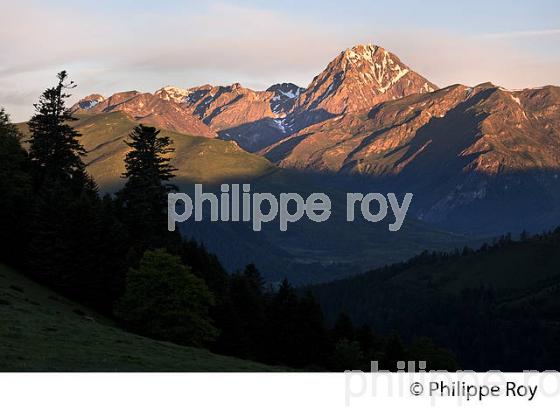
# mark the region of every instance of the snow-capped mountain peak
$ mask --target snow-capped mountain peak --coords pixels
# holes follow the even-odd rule
[[[345,50],[329,63],[325,70],[315,78],[299,99],[297,105],[302,110],[318,110],[322,109],[333,114],[337,114],[348,111],[358,111],[367,109],[378,103],[416,93],[422,93],[434,91],[437,87],[402,63],[398,57],[379,46],[371,44],[353,46]]]
[[[191,91],[187,89],[171,86],[165,86],[155,92],[155,95],[164,100],[173,101],[177,103],[181,103],[185,101],[191,93]]]

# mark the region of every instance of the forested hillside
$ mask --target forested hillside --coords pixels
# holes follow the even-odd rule
[[[345,311],[357,323],[366,323],[379,332],[385,332],[391,329],[399,330],[407,339],[419,335],[430,336],[439,344],[454,352],[462,368],[478,370],[498,369],[502,370],[555,369],[560,366],[560,320],[560,228],[552,232],[530,237],[526,235],[515,241],[506,236],[475,251],[468,248],[449,253],[424,253],[406,262],[313,288],[313,292],[320,302],[330,321],[341,311]]]

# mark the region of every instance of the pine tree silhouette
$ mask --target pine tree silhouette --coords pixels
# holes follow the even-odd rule
[[[123,248],[110,211],[99,198],[96,184],[87,173],[82,157],[87,153],[78,140],[80,134],[71,124],[75,119],[66,106],[66,99],[71,95],[66,91],[75,87],[74,82],[68,82],[66,71],[57,74],[58,84],[44,91],[35,107],[37,111],[29,123],[31,135],[29,153],[34,189],[33,203],[28,216],[28,240],[26,244],[26,267],[30,275],[66,295],[103,310],[109,310],[118,292],[119,275],[124,275],[124,268],[114,252]]]
[[[31,193],[31,180],[29,172],[29,160],[26,152],[21,146],[20,141],[22,136],[14,125],[10,122],[9,117],[0,107],[0,224],[2,231],[0,249],[0,259],[6,262],[17,265],[21,264],[22,258],[22,250],[26,241],[26,236],[23,228],[25,217],[29,207],[29,197]]]
[[[129,232],[131,240],[138,253],[142,254],[146,249],[153,249],[161,247],[166,247],[171,243],[177,244],[178,234],[171,235],[167,230],[166,217],[164,213],[167,202],[167,194],[178,188],[169,182],[174,176],[176,169],[170,165],[169,154],[174,151],[169,137],[159,136],[160,131],[153,127],[137,125],[130,135],[130,140],[125,143],[132,149],[126,156],[125,161],[126,171],[122,176],[128,180],[122,190],[118,192],[117,197],[123,209],[124,222]]]
[[[73,89],[76,85],[72,81],[68,83],[66,70],[57,74],[58,84],[44,91],[35,107],[36,112],[28,124],[31,133],[29,154],[35,176],[35,186],[39,191],[47,181],[54,180],[70,185],[79,190],[85,185],[92,187],[93,183],[87,176],[82,158],[87,153],[78,140],[80,133],[71,126],[71,122],[76,121],[65,104],[66,99],[71,96],[66,90]]]

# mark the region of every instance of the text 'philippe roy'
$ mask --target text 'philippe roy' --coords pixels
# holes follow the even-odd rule
[[[251,192],[250,184],[222,184],[219,196],[212,192],[203,192],[202,184],[195,184],[194,200],[187,193],[168,193],[168,231],[174,231],[176,222],[185,222],[194,215],[194,220],[198,222],[203,221],[205,214],[207,219],[214,222],[252,222],[253,231],[261,231],[262,223],[270,223],[278,219],[280,231],[286,231],[289,223],[294,223],[305,217],[312,222],[325,222],[331,217],[331,201],[328,195],[324,193],[312,193],[305,200],[299,193],[280,193],[278,197],[271,193]],[[382,221],[389,216],[389,209],[394,217],[389,219],[388,229],[392,232],[398,231],[402,226],[413,197],[413,193],[405,193],[400,204],[396,194],[392,193],[385,194],[377,193],[346,193],[346,222],[355,222],[358,212],[364,220],[374,223]]]

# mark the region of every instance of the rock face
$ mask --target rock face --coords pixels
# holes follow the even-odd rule
[[[342,174],[367,175],[386,182],[390,187],[416,193],[416,212],[425,220],[444,224],[455,229],[489,232],[499,231],[509,219],[508,228],[517,233],[529,226],[551,227],[559,211],[560,190],[560,88],[551,86],[535,89],[512,91],[486,83],[473,87],[455,85],[427,94],[418,94],[378,104],[368,112],[342,114],[306,128],[262,151],[265,156],[283,167]]]
[[[76,113],[81,113],[86,112],[91,114],[95,114],[111,112],[121,112],[126,113],[134,121],[185,134],[197,136],[216,137],[217,134],[199,119],[191,114],[188,109],[173,101],[163,99],[149,93],[140,93],[136,91],[128,91],[115,94],[106,99],[99,95],[95,95],[84,98],[72,107],[72,111]]]
[[[178,101],[184,107],[192,114],[198,117],[206,124],[212,126],[215,130],[219,130],[273,116],[268,100],[272,97],[263,92],[257,92],[243,87],[238,83],[227,86],[217,86],[205,85],[184,90],[184,97]],[[165,98],[169,98],[167,93],[164,89],[156,91],[156,97],[164,93]]]
[[[264,91],[256,91],[243,87],[238,83],[227,86],[217,86],[207,85],[185,89],[180,89],[173,87],[165,87],[159,90],[154,94],[163,99],[176,102],[187,108],[189,112],[200,119],[218,133],[222,139],[234,140],[241,146],[250,151],[256,151],[273,143],[289,134],[289,130],[285,128],[283,121],[291,110],[296,99],[304,89],[290,83],[277,84]]]
[[[460,85],[451,86],[428,94],[418,94],[378,104],[368,112],[342,114],[306,128],[265,149],[262,153],[284,167],[377,175],[398,174],[410,167],[432,168],[459,161],[461,171],[474,171],[490,174],[534,168],[553,168],[560,165],[560,88],[551,86],[512,92],[487,83],[472,88]]]
[[[103,110],[119,110],[129,113],[135,120],[150,121],[154,125],[182,132],[197,132],[208,137],[217,134],[221,139],[234,140],[242,147],[250,151],[257,151],[267,147],[303,128],[341,113],[357,112],[365,110],[380,102],[400,98],[408,95],[433,91],[437,87],[402,63],[396,56],[376,45],[359,45],[341,52],[305,90],[292,83],[275,84],[264,91],[256,91],[243,87],[237,83],[227,86],[204,85],[187,89],[169,86],[157,90],[153,95],[134,92],[117,93],[104,101],[92,96],[79,102],[77,109],[99,112]],[[203,129],[184,113],[200,119],[210,129]],[[159,105],[153,101],[148,102],[153,96],[165,102]],[[140,107],[139,100],[143,100]]]
[[[286,115],[290,113],[297,99],[305,89],[298,86],[292,83],[283,83],[279,84],[275,84],[265,91],[275,93],[271,99],[271,108],[273,113],[277,115]]]
[[[315,77],[309,86],[297,101],[295,110],[299,113],[312,110],[323,110],[332,114],[355,112],[366,110],[381,102],[401,98],[412,94],[433,92],[437,87],[402,63],[398,57],[379,46],[371,45],[359,45],[348,49],[342,52],[332,61],[328,65],[322,73]]]
[[[105,100],[105,99],[102,95],[98,94],[92,94],[86,97],[85,97],[78,102],[74,109],[75,110],[81,109],[82,110],[89,110],[93,108],[97,105]]]

